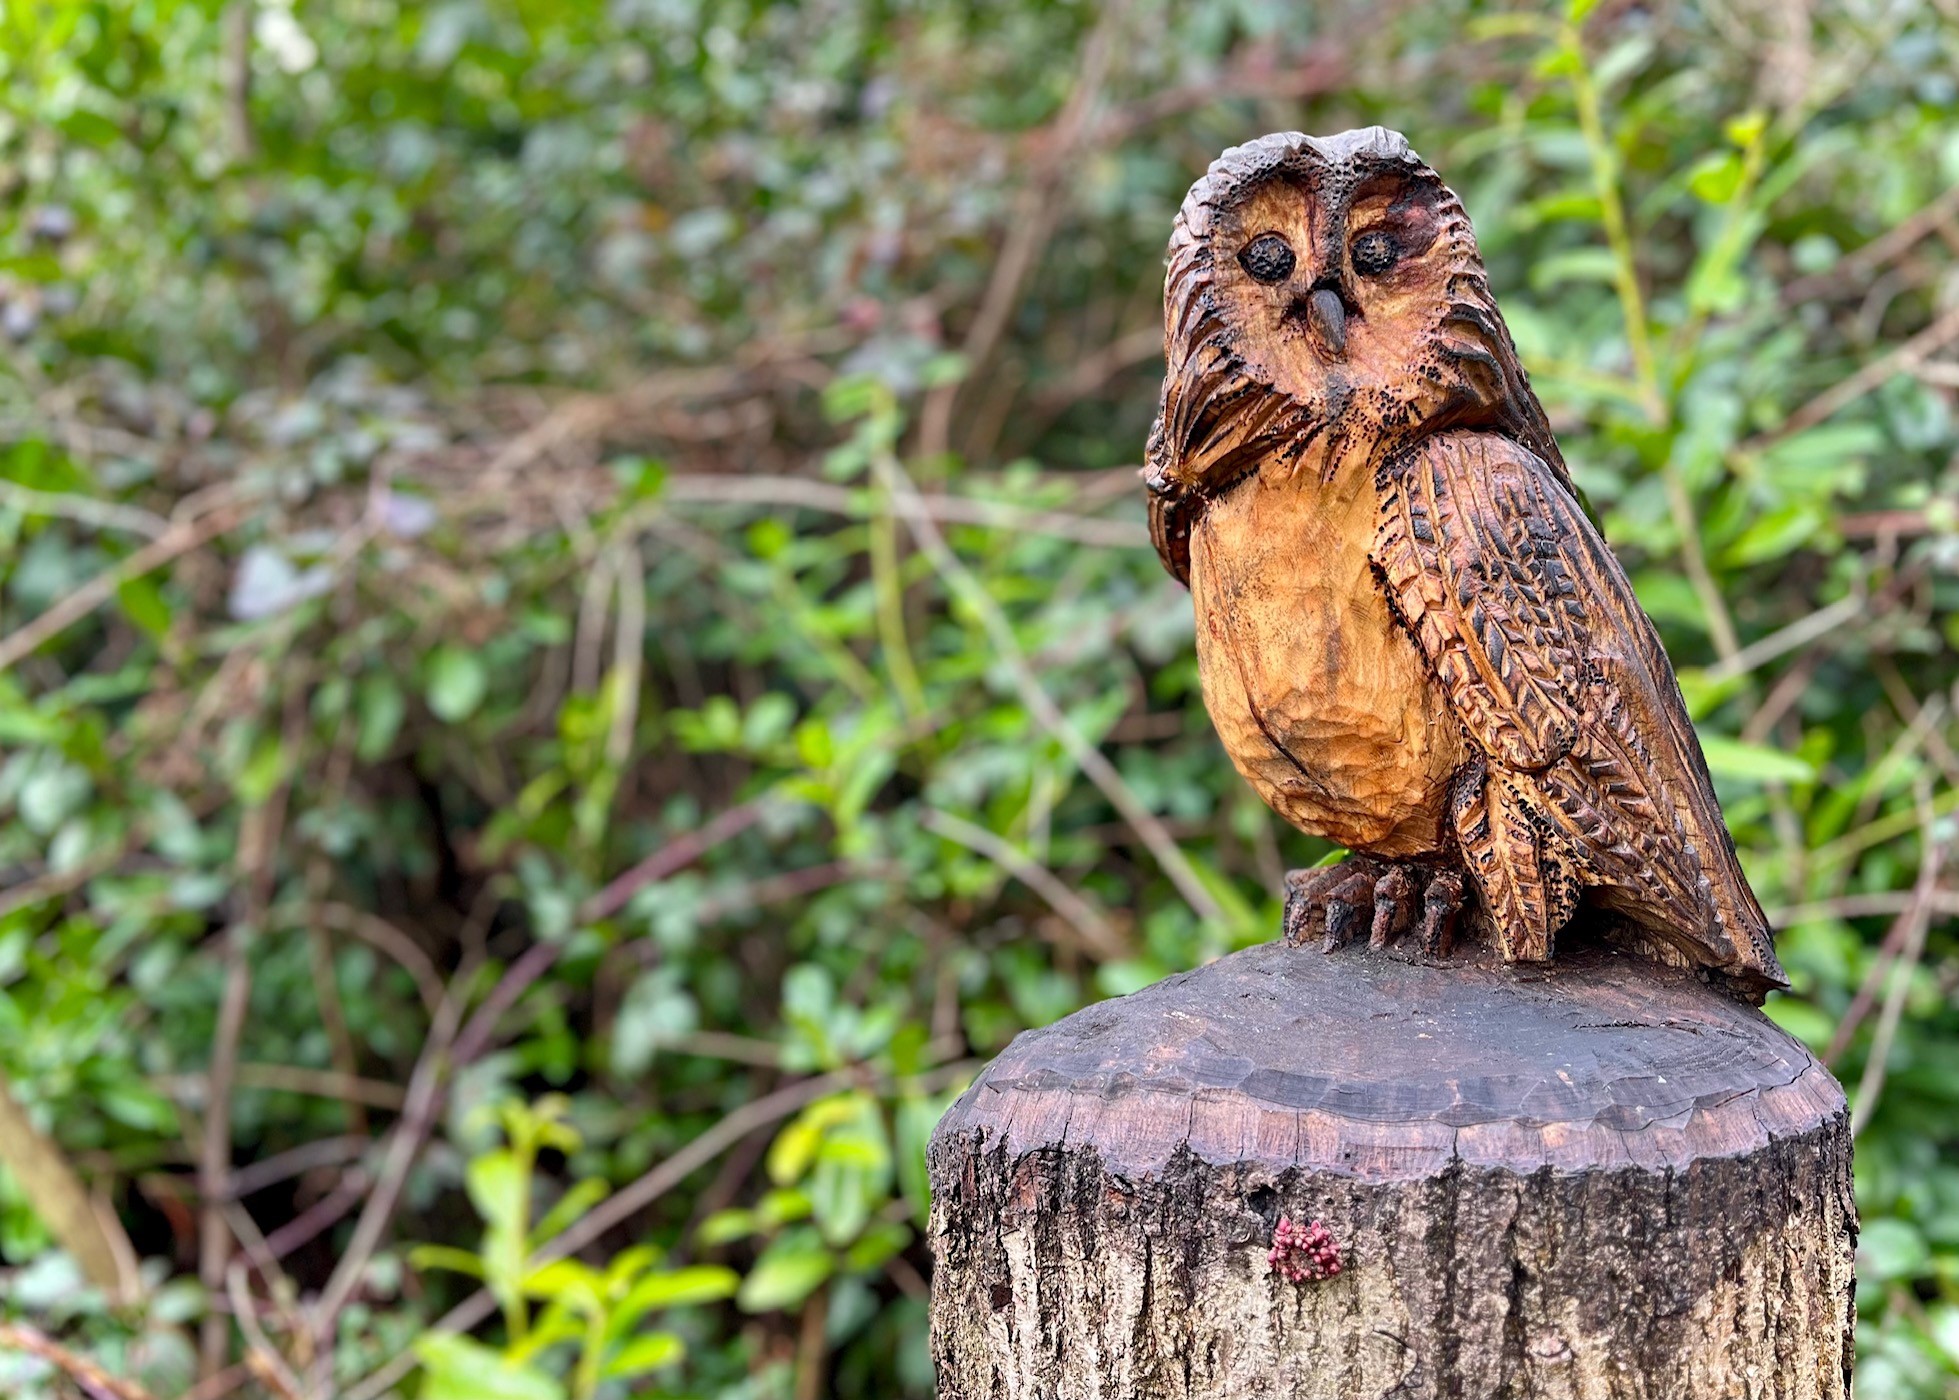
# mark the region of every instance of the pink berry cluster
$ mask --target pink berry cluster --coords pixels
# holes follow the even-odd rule
[[[1295,1226],[1289,1217],[1281,1217],[1275,1230],[1272,1246],[1268,1254],[1268,1263],[1284,1277],[1295,1284],[1326,1279],[1338,1275],[1343,1267],[1339,1246],[1322,1222],[1316,1220],[1303,1227]]]

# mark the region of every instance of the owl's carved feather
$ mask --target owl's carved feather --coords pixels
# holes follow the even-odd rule
[[[1698,743],[1660,640],[1580,501],[1494,301],[1463,206],[1397,134],[1374,128],[1322,140],[1288,132],[1229,150],[1189,192],[1171,239],[1165,299],[1167,375],[1147,454],[1151,535],[1168,571],[1192,587],[1206,700],[1234,764],[1288,821],[1354,851],[1353,878],[1293,882],[1293,894],[1322,908],[1330,945],[1350,935],[1364,886],[1377,940],[1410,928],[1421,889],[1425,946],[1445,943],[1465,871],[1476,894],[1474,916],[1511,960],[1543,960],[1582,901],[1611,910],[1618,936],[1665,960],[1716,971],[1749,996],[1782,982],[1765,919],[1737,862]],[[1288,913],[1288,936],[1302,932],[1305,905]]]
[[[1550,935],[1572,914],[1578,885],[1590,888],[1696,962],[1779,982],[1765,919],[1732,857],[1702,755],[1650,621],[1638,606],[1626,576],[1574,499],[1533,453],[1496,434],[1450,433],[1419,440],[1380,472],[1381,520],[1372,555],[1398,615],[1430,662],[1456,714],[1489,763],[1485,813],[1458,827],[1458,837],[1499,928],[1522,958],[1547,956]]]

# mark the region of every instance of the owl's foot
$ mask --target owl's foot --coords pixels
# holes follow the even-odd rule
[[[1461,871],[1413,862],[1395,862],[1355,854],[1334,865],[1288,872],[1283,930],[1288,946],[1302,946],[1316,930],[1323,936],[1322,949],[1329,953],[1351,942],[1361,929],[1363,912],[1367,915],[1370,945],[1382,948],[1409,930],[1418,927],[1421,947],[1430,957],[1447,955],[1463,903],[1464,883]]]

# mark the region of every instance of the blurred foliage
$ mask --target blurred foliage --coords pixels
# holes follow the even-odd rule
[[[1222,759],[1197,696],[1187,601],[1146,547],[1133,471],[1154,403],[1162,243],[1184,189],[1222,147],[1272,129],[1396,125],[1465,197],[1510,323],[1579,478],[1679,663],[1740,846],[1796,986],[1769,1011],[1836,1064],[1859,1114],[1861,1396],[1882,1400],[1959,1395],[1959,957],[1947,880],[1959,793],[1959,430],[1959,12],[1948,5],[1742,0],[1505,13],[1480,4],[1056,3],[1052,0],[439,0],[52,0],[4,7],[0,96],[0,1072],[79,1175],[118,1207],[127,1290],[83,1277],[10,1177],[0,1183],[0,1303],[163,1396],[251,1350],[263,1382],[326,1396],[926,1396],[923,1142],[950,1095],[1015,1032],[1271,933],[1280,872],[1326,852],[1270,818]],[[6,1355],[9,1394],[65,1393],[46,1361]]]

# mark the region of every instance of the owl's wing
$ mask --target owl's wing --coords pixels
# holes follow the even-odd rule
[[[1191,516],[1195,513],[1196,502],[1153,493],[1148,497],[1148,518],[1152,542],[1166,570],[1181,583],[1189,585]]]
[[[1519,956],[1546,956],[1550,935],[1570,916],[1580,888],[1591,888],[1688,962],[1719,968],[1752,984],[1782,984],[1765,919],[1738,865],[1693,728],[1659,639],[1619,565],[1573,496],[1539,457],[1505,437],[1451,432],[1428,438],[1382,469],[1382,513],[1372,555],[1398,614],[1428,660],[1488,769],[1484,790],[1461,798],[1456,822],[1467,863],[1508,946]]]

